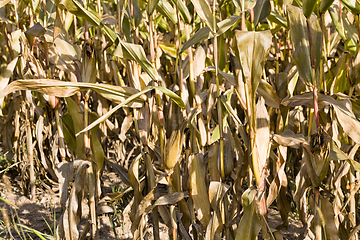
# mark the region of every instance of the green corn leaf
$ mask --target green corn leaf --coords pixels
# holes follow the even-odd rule
[[[103,167],[104,159],[104,153],[103,148],[101,144],[97,135],[98,126],[95,126],[95,127],[91,129],[90,140],[91,149],[93,162],[95,162],[98,168],[98,171],[101,172]],[[90,121],[92,122],[97,121],[95,120],[99,118],[93,113],[91,113],[90,116]]]
[[[271,8],[270,1],[268,0],[258,0],[254,8],[254,24],[255,26],[261,21],[267,17],[270,13],[271,12]]]
[[[167,0],[159,0],[159,1],[156,8],[161,14],[170,20],[175,24],[177,23],[177,19],[176,12],[175,10]]]
[[[80,108],[78,103],[73,100],[73,99],[68,97],[66,99],[68,110],[68,111],[72,119],[73,125],[73,126],[75,133],[81,131],[84,125],[83,116],[83,114]],[[76,155],[79,159],[86,159],[85,150],[84,137],[82,133],[81,135],[77,135],[75,138],[76,142],[76,147],[75,151]],[[69,125],[71,123],[65,122]]]
[[[251,90],[250,94],[253,94],[249,97],[254,97],[257,89],[260,82],[261,77],[263,68],[262,67],[265,61],[265,58],[272,43],[272,36],[270,31],[254,32],[242,32],[238,31],[235,33],[239,55],[240,62],[242,66],[244,77],[245,75],[245,80],[249,85]]]
[[[309,84],[313,84],[316,79],[312,79],[312,69],[311,62],[309,36],[309,32],[307,24],[307,20],[303,14],[302,9],[294,6],[288,5],[287,8],[288,19],[288,23],[290,27],[290,35],[294,45],[295,49],[292,55],[294,61],[297,66],[300,76],[303,80]],[[314,54],[314,58],[315,70],[319,66],[321,53],[320,54],[321,46],[321,29],[317,20],[316,16],[312,15],[312,16],[309,20],[310,29],[311,29],[313,48]]]
[[[314,10],[315,7],[318,1],[316,0],[303,0],[303,12],[307,19],[308,18],[309,18]]]
[[[160,78],[156,70],[151,64],[146,57],[146,55],[143,49],[140,45],[123,42],[122,40],[119,40],[120,42],[114,53],[115,56],[132,60],[136,62],[141,66],[144,71],[148,73],[148,74],[153,80],[157,80]]]
[[[212,32],[216,32],[216,29],[214,29],[213,15],[209,5],[207,1],[205,0],[191,0],[195,8],[197,13],[205,24],[210,28]]]
[[[254,7],[256,3],[256,0],[233,0],[233,2],[236,7],[240,12],[243,11],[250,9]]]
[[[354,14],[356,15],[360,13],[360,6],[358,2],[356,1],[358,0],[341,0],[339,1]]]
[[[319,11],[322,14],[326,12],[330,7],[333,4],[334,0],[322,0],[320,4]]]
[[[185,108],[185,105],[181,98],[171,91],[165,88],[157,86],[149,86],[142,90],[142,91],[132,95],[123,102],[112,109],[92,123],[84,129],[76,134],[77,135],[81,134],[81,133],[89,130],[95,126],[109,118],[112,114],[122,107],[126,106],[129,103],[133,101],[141,96],[146,93],[154,89],[157,89],[161,91],[165,94],[169,96],[176,104],[182,108]]]
[[[183,46],[181,50],[181,52],[183,52],[187,50],[191,46],[210,38],[214,37],[214,36],[209,27],[206,27],[202,28],[193,35],[190,38]],[[237,22],[241,19],[240,16],[238,16],[234,15],[218,23],[217,24],[218,27],[217,36],[220,36],[232,27],[236,25]]]
[[[271,22],[281,25],[283,27],[287,28],[287,21],[281,14],[277,9],[274,9],[274,10],[270,12],[270,13],[267,17],[267,19]]]
[[[159,0],[149,0],[147,6],[147,13],[149,16],[152,15],[153,11],[154,11],[158,4]]]
[[[256,190],[255,188],[249,188],[243,193],[242,198],[242,204],[244,211],[243,215],[238,226],[238,228],[235,240],[253,240],[257,239],[258,233],[260,232],[261,226],[261,222],[257,213],[255,200]]]
[[[175,5],[178,4],[180,15],[185,22],[185,23],[190,24],[191,22],[192,17],[187,6],[185,5],[183,1],[179,0],[171,0],[171,1],[173,5],[173,6],[177,6]]]

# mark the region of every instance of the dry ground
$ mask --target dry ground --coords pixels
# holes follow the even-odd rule
[[[3,201],[0,201],[0,208],[7,209],[10,221],[23,224],[45,234],[54,235],[54,216],[58,221],[60,214],[60,210],[58,194],[56,187],[50,188],[46,188],[42,185],[37,187],[36,201],[32,201],[26,196],[24,196],[19,183],[16,178],[12,179],[4,174],[0,182],[0,197],[16,205],[17,209],[11,207]],[[117,202],[116,204],[112,204],[111,207],[116,210],[116,214],[113,210],[109,213],[104,213],[99,215],[100,229],[100,239],[132,239],[131,228],[131,222],[129,218],[129,207],[128,202]],[[118,176],[113,172],[106,170],[102,178],[103,185],[102,190],[104,195],[122,187],[123,184]],[[288,228],[281,229],[283,239],[299,239],[302,231],[302,226],[300,222],[294,218],[291,217]],[[280,216],[277,211],[273,209],[269,209],[269,225],[273,230],[282,223]],[[31,239],[30,236],[34,239],[39,239],[36,235],[25,230],[16,231],[12,226],[11,231],[12,236],[16,239],[25,239],[18,234],[25,234],[26,239]],[[6,239],[11,236],[5,228],[3,215],[0,215],[0,239]],[[160,223],[160,234],[161,240],[165,240],[169,239],[167,226]],[[144,236],[148,239],[152,239],[151,227]],[[79,225],[80,232],[86,220],[83,220]],[[86,216],[87,209],[84,209],[84,215]],[[109,212],[109,207],[103,211]],[[262,239],[260,234],[259,239]]]

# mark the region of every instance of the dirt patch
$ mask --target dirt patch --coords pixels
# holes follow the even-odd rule
[[[0,239],[32,239],[39,239],[34,232],[21,226],[26,226],[39,232],[47,235],[54,236],[54,218],[58,222],[61,212],[59,201],[58,191],[55,186],[54,189],[46,188],[42,189],[41,185],[36,187],[36,201],[31,201],[29,197],[24,195],[22,190],[16,179],[12,179],[4,175],[0,182],[0,197],[10,203],[17,207],[14,207],[0,200],[0,209],[4,209],[9,217],[7,221],[0,212]],[[105,168],[102,178],[102,199],[100,200],[98,220],[99,224],[99,239],[132,239],[130,214],[130,207],[131,193],[118,201],[108,204],[103,198],[109,193],[114,193],[124,190],[126,186],[115,173]],[[78,225],[79,233],[81,234],[87,221],[87,217],[89,213],[87,206],[84,203],[83,214],[84,217]],[[162,240],[169,240],[167,226],[160,222],[160,236]],[[152,239],[152,235],[151,228],[143,234],[146,239]],[[5,222],[10,222],[10,231],[8,231]],[[103,208],[101,206],[108,206]],[[90,234],[85,238],[87,239]]]
[[[13,207],[3,201],[0,201],[0,208],[6,209],[8,214],[11,227],[10,234],[5,225],[5,220],[2,214],[0,214],[0,239],[7,239],[12,237],[16,239],[30,239],[29,235],[34,239],[38,239],[37,235],[22,227],[14,228],[14,224],[21,224],[36,230],[42,233],[54,236],[54,219],[59,220],[60,214],[60,210],[58,193],[55,187],[52,189],[39,186],[36,190],[36,201],[31,201],[28,197],[24,196],[20,186],[16,180],[5,176],[0,183],[0,197],[17,206]],[[131,194],[122,199],[111,204],[104,203],[100,205],[110,206],[112,210],[107,209],[99,211],[99,239],[132,239],[130,213],[130,208]],[[127,187],[115,173],[106,168],[102,177],[102,198],[109,193],[115,193],[121,191]],[[301,223],[295,216],[289,217],[289,224],[287,228],[282,228],[280,231],[283,239],[293,240],[298,239],[303,231]],[[270,227],[274,232],[282,222],[278,211],[274,209],[268,209],[268,222]],[[160,240],[169,240],[168,227],[164,224],[160,223]],[[145,223],[150,225],[144,233],[144,239],[153,239],[152,230],[150,220],[146,215]],[[80,223],[78,227],[81,234],[87,220],[86,215],[88,215],[88,209],[84,209],[84,218]],[[260,234],[259,239],[262,239]]]

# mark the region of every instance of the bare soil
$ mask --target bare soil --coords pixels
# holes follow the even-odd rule
[[[36,201],[31,201],[28,196],[24,196],[23,192],[16,177],[13,179],[4,174],[0,182],[0,197],[16,206],[16,208],[0,200],[0,209],[5,209],[9,217],[10,225],[10,234],[6,227],[4,216],[0,213],[0,239],[11,239],[11,235],[14,239],[40,239],[35,234],[25,229],[18,228],[18,231],[13,227],[15,223],[19,223],[43,233],[54,236],[54,219],[58,220],[60,216],[60,210],[58,192],[57,188],[44,187],[44,183],[37,187],[36,197]],[[132,196],[125,197],[124,201],[119,201],[110,205],[113,210],[109,212],[109,208],[106,208],[105,213],[100,212],[99,219],[99,239],[132,239],[131,226],[131,222],[129,216],[130,206],[129,202]],[[102,192],[104,197],[107,193],[111,193],[120,189],[125,186],[114,172],[105,171],[102,177]],[[290,217],[288,228],[282,228],[278,234],[284,239],[292,240],[299,239],[303,230],[301,222],[294,217]],[[273,209],[269,209],[268,218],[269,227],[275,231],[277,227],[282,224],[279,213]],[[167,226],[161,223],[160,226],[160,239],[165,240],[169,239],[168,229]],[[144,234],[146,239],[153,239],[150,227]],[[80,234],[82,228],[86,221],[84,218],[79,224]],[[258,239],[262,239],[260,234]]]

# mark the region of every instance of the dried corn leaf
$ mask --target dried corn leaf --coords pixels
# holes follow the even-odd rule
[[[337,118],[345,133],[351,137],[356,143],[360,144],[360,123],[356,118],[354,114],[351,109],[352,109],[351,103],[349,100],[345,100],[340,102],[334,100],[334,101],[331,102],[333,105]]]
[[[135,214],[133,222],[132,220],[131,230],[133,233],[139,228],[139,224],[141,220],[141,219],[146,212],[146,210],[151,204],[152,200],[154,200],[154,194],[156,187],[155,187],[143,198],[139,204],[136,209],[136,213]]]
[[[98,84],[77,82],[67,82],[50,79],[33,79],[31,80],[17,80],[9,84],[0,94],[0,98],[5,96],[8,94],[18,90],[27,90],[36,91],[53,96],[62,97],[69,97],[82,90],[92,90],[111,101],[123,103],[125,102],[127,98],[136,94],[140,92],[134,88],[128,87],[124,87],[116,86],[105,84]],[[138,101],[132,105],[127,102],[124,104],[134,107],[140,107],[142,106],[141,102],[145,101],[147,99],[141,94],[135,96],[137,97],[130,100],[133,101]]]
[[[125,133],[126,135],[126,133],[130,128],[133,122],[133,118],[132,115],[126,115],[126,117],[125,117],[121,126],[120,136],[119,137],[122,142],[124,142],[126,139]]]
[[[209,172],[210,180],[211,181],[220,181],[220,173],[219,173],[217,165],[219,152],[218,148],[219,144],[218,143],[214,143],[210,145],[207,156],[208,160],[207,168]]]
[[[190,180],[189,184],[190,190],[190,195],[194,204],[194,206],[197,212],[197,217],[205,230],[211,218],[210,211],[210,204],[209,199],[208,192],[205,181],[206,177],[205,176],[205,168],[202,155],[198,154],[189,156],[189,170]]]
[[[287,185],[287,179],[285,171],[285,167],[286,161],[284,161],[284,154],[286,157],[286,152],[287,148],[282,146],[279,146],[277,166],[277,171],[276,175],[274,179],[271,183],[269,188],[269,192],[266,201],[266,205],[268,208],[277,197],[278,197],[281,187],[286,187]]]
[[[293,148],[300,149],[303,143],[306,141],[303,135],[301,134],[296,134],[292,131],[287,129],[282,135],[274,134],[273,136],[273,140],[277,142],[279,145]]]
[[[167,169],[171,169],[175,167],[176,163],[177,164],[181,157],[182,149],[184,142],[184,130],[186,126],[187,122],[186,121],[181,124],[179,124],[175,130],[172,133],[169,140],[166,144],[165,146],[164,157],[164,165]]]
[[[213,32],[217,32],[216,22],[214,24],[214,18],[213,20],[212,12],[210,8],[209,4],[207,0],[194,0],[190,1],[192,2],[195,8],[197,13],[202,20],[212,31]],[[214,28],[215,25],[215,30]]]
[[[157,89],[161,91],[171,98],[176,104],[182,108],[185,108],[185,105],[181,98],[173,92],[163,87],[157,86],[149,86],[142,90],[142,91],[132,95],[125,100],[125,101],[121,103],[92,123],[80,132],[77,133],[77,135],[90,129],[109,118],[112,114],[122,107],[126,106],[129,103],[133,101],[144,94],[154,89]]]
[[[77,45],[70,44],[70,43],[59,37],[54,40],[55,48],[55,52],[61,56],[59,57],[65,61],[75,61],[80,59],[81,53],[79,46]]]
[[[310,149],[310,145],[306,144],[304,144],[303,147],[303,159],[305,163],[306,168],[309,176],[312,182],[313,186],[317,187],[320,185],[321,181],[318,175],[316,174],[315,167],[313,164],[317,164],[314,161],[314,157]]]
[[[327,239],[331,240],[335,240],[339,239],[337,225],[336,227],[335,220],[335,216],[333,208],[333,206],[330,202],[328,198],[322,198],[320,199],[321,203],[320,205],[321,207],[321,211],[324,217],[325,225],[325,230]]]
[[[130,218],[133,223],[134,223],[135,219],[135,215],[141,201],[143,199],[139,177],[139,168],[140,160],[142,157],[141,153],[134,159],[129,168],[128,176],[130,184],[134,190],[134,199],[133,203],[131,207]]]
[[[146,208],[146,212],[149,212],[158,206],[169,205],[173,205],[188,196],[188,193],[186,192],[176,192],[174,193],[168,194],[160,197],[150,206]]]
[[[300,170],[296,177],[295,181],[296,187],[296,191],[294,195],[294,200],[296,204],[299,214],[299,218],[304,225],[307,221],[307,214],[308,208],[306,192],[309,186],[310,186],[310,182],[309,175],[308,177],[306,166],[305,168],[306,163],[304,162],[303,162]]]
[[[261,96],[256,105],[256,109],[257,127],[255,139],[257,147],[258,153],[259,170],[262,172],[266,164],[267,159],[269,154],[270,136],[270,126],[269,122],[270,122],[269,116],[265,105],[265,100]]]
[[[13,72],[18,61],[18,57],[16,57],[8,64],[4,72],[1,74],[0,79],[0,92],[2,92],[4,88],[8,85],[9,81],[10,78],[13,73]],[[0,108],[2,108],[4,99],[3,97],[0,97]],[[2,116],[2,113],[1,114]]]
[[[205,239],[221,239],[221,232],[223,231],[223,227],[225,222],[224,216],[225,218],[226,212],[225,214],[226,209],[224,207],[224,201],[228,201],[224,197],[226,193],[230,188],[231,187],[220,182],[211,181],[209,187],[209,200],[214,211],[212,215],[212,217],[208,225],[206,230]]]

